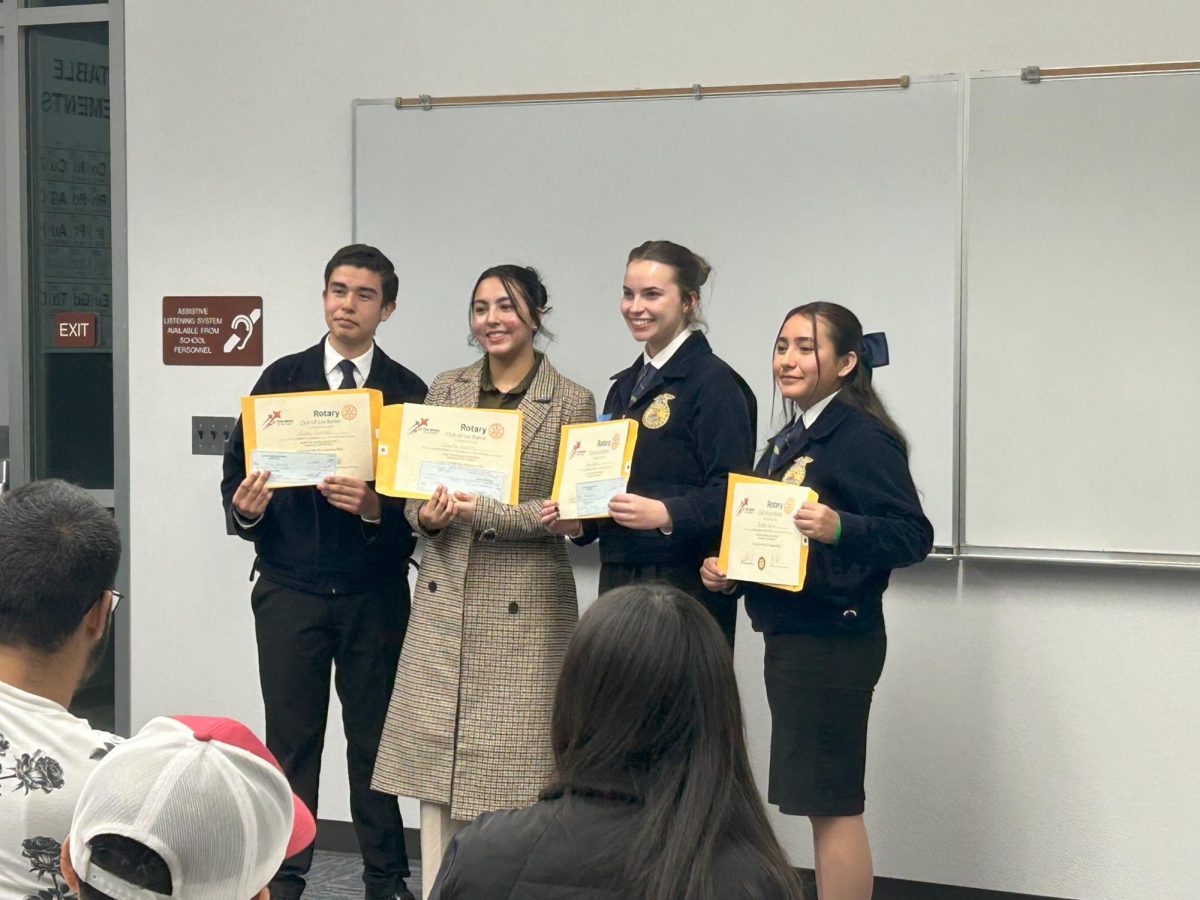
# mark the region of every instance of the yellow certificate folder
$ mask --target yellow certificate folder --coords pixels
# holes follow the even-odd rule
[[[731,474],[728,481],[726,508],[719,559],[719,566],[730,580],[758,583],[793,592],[802,590],[805,582],[809,545],[808,539],[796,529],[793,516],[802,503],[817,500],[817,494],[808,487],[754,477]]]
[[[551,499],[559,503],[560,516],[564,519],[595,519],[608,517],[608,501],[615,495],[626,491],[639,426],[635,419],[616,419],[599,422],[567,425],[561,431],[555,479]]]
[[[412,404],[384,405],[381,414],[376,462],[377,476],[375,488],[381,494],[397,497],[428,499],[439,484],[453,491],[462,491],[489,497],[503,503],[516,504],[519,498],[521,440],[523,417],[519,410],[483,409]]]
[[[382,392],[366,388],[354,390],[301,392],[242,396],[241,409],[247,473],[267,469],[271,471],[270,488],[317,484],[324,475],[335,474],[371,481],[375,478],[376,431],[383,406]]]

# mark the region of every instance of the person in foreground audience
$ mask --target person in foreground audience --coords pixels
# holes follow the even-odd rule
[[[293,793],[276,759],[247,727],[229,718],[184,717],[156,718],[99,764],[84,786],[62,854],[63,876],[81,900],[152,900],[159,897],[187,900],[268,900],[267,885],[282,861],[313,843],[316,830],[312,814]]]
[[[121,554],[120,535],[111,514],[82,489],[58,479],[27,484],[0,496],[0,900],[63,897],[66,890],[59,864],[60,848],[86,776],[120,739],[96,729],[67,710],[73,695],[97,666],[108,644],[112,614],[120,595],[112,589]]]
[[[583,617],[568,647],[553,706],[552,739],[557,766],[555,782],[531,808],[484,814],[456,835],[447,850],[431,895],[436,900],[518,896],[612,898],[627,900],[729,900],[733,898],[802,898],[801,886],[771,830],[749,767],[731,654],[721,629],[704,607],[680,590],[658,582],[621,587],[603,595]]]

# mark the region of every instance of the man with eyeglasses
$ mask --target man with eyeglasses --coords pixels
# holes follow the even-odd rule
[[[96,729],[67,710],[74,693],[98,665],[105,652],[120,594],[112,589],[121,554],[120,536],[111,514],[82,489],[58,479],[28,484],[0,496],[0,900],[67,895],[60,867],[60,850],[86,775],[120,739]]]

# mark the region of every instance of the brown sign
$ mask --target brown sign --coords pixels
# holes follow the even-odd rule
[[[56,312],[53,316],[52,323],[51,346],[57,348],[92,348],[99,345],[99,319],[97,313],[81,312]]]
[[[194,365],[261,366],[263,357],[262,323],[262,297],[219,296],[215,297],[163,297],[163,362],[167,365]]]

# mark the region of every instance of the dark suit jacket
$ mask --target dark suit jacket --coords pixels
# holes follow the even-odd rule
[[[405,582],[407,564],[416,542],[404,515],[404,501],[381,496],[382,516],[380,525],[364,524],[359,517],[331,506],[314,487],[276,489],[262,520],[249,529],[241,527],[232,516],[232,496],[245,476],[245,449],[240,417],[225,450],[221,488],[229,532],[255,543],[257,555],[256,566],[267,578],[295,589],[318,594],[356,593]],[[267,367],[252,390],[253,394],[329,390],[324,368],[324,337],[318,344],[302,352],[283,357]],[[381,390],[385,404],[424,401],[426,386],[418,376],[389,358],[377,344],[365,387]]]
[[[810,540],[805,588],[797,594],[756,584],[746,585],[746,608],[756,630],[772,633],[868,632],[883,628],[882,597],[892,569],[913,564],[925,558],[932,548],[933,529],[922,510],[909,469],[907,455],[898,439],[873,416],[842,400],[839,394],[806,431],[773,476],[767,474],[772,451],[770,445],[756,468],[757,476],[799,482],[814,489],[822,503],[838,511],[843,528],[836,546]],[[790,469],[796,474],[803,468],[803,478],[785,478]]]
[[[713,353],[705,335],[696,332],[684,342],[637,400],[630,397],[644,363],[640,356],[632,366],[616,375],[603,409],[609,416],[636,418],[640,423],[627,492],[663,501],[673,521],[670,537],[656,530],[632,530],[607,519],[585,522],[583,544],[599,532],[601,562],[634,565],[696,565],[718,549],[724,513],[728,473],[748,473],[753,463],[757,405],[752,391],[740,375]]]

